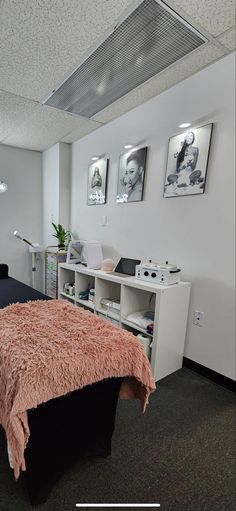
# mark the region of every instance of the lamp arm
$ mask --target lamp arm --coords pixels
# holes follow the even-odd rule
[[[22,242],[23,241],[30,245],[31,246],[33,246],[33,244],[26,239],[24,238],[22,238]]]

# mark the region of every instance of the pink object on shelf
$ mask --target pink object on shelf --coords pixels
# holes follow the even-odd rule
[[[102,270],[107,271],[113,271],[114,267],[115,269],[115,264],[113,260],[111,259],[104,259],[102,263]]]

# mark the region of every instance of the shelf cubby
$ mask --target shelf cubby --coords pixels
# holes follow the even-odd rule
[[[109,302],[113,302],[120,303],[121,287],[120,283],[114,282],[107,280],[98,278],[96,279],[95,300],[95,307],[96,311],[101,313],[105,316],[111,317],[113,319],[119,320],[120,316],[120,310],[114,311],[109,309],[102,306],[101,299],[105,299]]]
[[[149,310],[150,311],[155,312],[156,295],[149,291],[145,291],[142,289],[138,289],[127,285],[123,285],[122,287],[121,304],[122,302],[121,313],[122,322],[125,322],[128,315],[136,312]],[[150,323],[152,322],[150,319]]]
[[[75,282],[75,272],[72,271],[68,269],[64,269],[63,272],[59,272],[59,284],[58,288],[59,290],[59,294],[67,298],[71,298],[71,296],[64,293],[64,285],[67,283],[71,284],[72,286]]]
[[[95,280],[94,276],[89,275],[82,273],[77,273],[76,271],[75,282],[75,297],[78,302],[82,299],[79,298],[79,293],[80,293],[87,290],[88,288],[93,289],[95,288]],[[86,300],[82,300],[82,302],[88,301]]]

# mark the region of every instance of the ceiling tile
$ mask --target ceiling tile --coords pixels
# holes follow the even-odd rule
[[[215,36],[220,34],[235,25],[235,0],[172,0],[171,4],[175,7],[179,7],[189,15],[192,19],[196,21],[206,30],[211,34]]]
[[[217,39],[218,40],[228,49],[232,51],[233,50],[235,49],[235,28],[233,29],[231,29],[224,33],[220,35]]]
[[[151,98],[155,96],[198,71],[205,66],[224,55],[225,53],[211,44],[207,44],[205,45],[177,63],[171,66],[165,71],[157,75],[143,84],[142,86],[138,87],[128,94],[105,109],[101,112],[95,115],[92,119],[105,123],[121,115]]]
[[[97,123],[88,120],[50,107],[38,105],[38,109],[23,123],[8,136],[4,140],[4,144],[13,145],[30,149],[41,151],[49,147],[59,141],[63,140],[65,141],[66,136],[73,132],[75,130],[83,130],[83,128],[88,129],[88,124],[91,124],[92,128],[95,124],[97,127]]]
[[[78,128],[75,129],[70,133],[61,139],[62,142],[71,143],[87,135],[93,131],[101,126],[102,126],[102,124],[94,121],[89,120],[87,123],[85,123]]]
[[[232,50],[235,45],[235,31],[231,28],[234,24],[234,0],[164,0],[167,4],[185,17],[193,26],[209,35],[210,43],[201,48],[138,87],[96,115],[91,120],[48,107],[39,103],[69,75],[90,52],[105,39],[116,23],[124,19],[142,0],[0,0],[0,46],[1,50],[0,63],[0,140],[6,144],[37,150],[43,150],[59,141],[70,143],[98,128],[100,123],[106,123],[148,100],[193,74],[220,57],[225,53]]]
[[[137,4],[137,0],[39,0],[4,0],[0,7],[0,45],[1,49],[0,70],[0,88],[34,100],[43,100],[56,87],[77,67],[84,55],[105,38],[120,18],[126,15],[127,8],[131,10]]]
[[[33,113],[38,107],[37,103],[0,90],[0,141],[2,140],[9,134],[18,126],[27,119],[27,117]]]

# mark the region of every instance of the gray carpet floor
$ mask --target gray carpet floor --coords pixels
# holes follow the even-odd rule
[[[161,503],[160,511],[232,511],[236,508],[235,487],[235,397],[233,393],[188,369],[184,368],[158,382],[157,390],[151,397],[147,412],[142,416],[138,401],[119,401],[111,457],[104,459],[97,458],[78,461],[61,479],[52,492],[46,504],[32,507],[27,500],[27,493],[23,476],[16,484],[8,464],[3,430],[0,431],[0,511],[76,511],[75,503]]]

